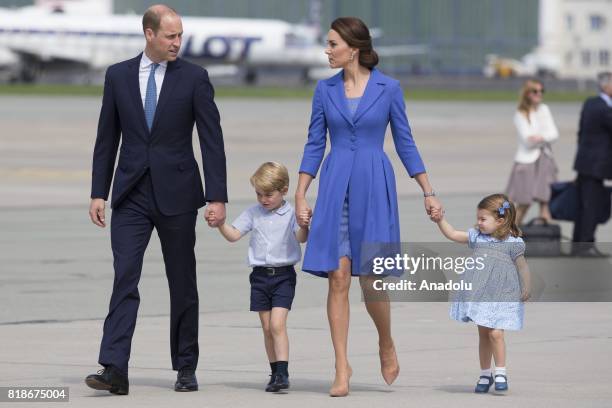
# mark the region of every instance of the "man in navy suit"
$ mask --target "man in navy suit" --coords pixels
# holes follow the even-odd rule
[[[597,256],[601,255],[593,244],[597,222],[603,212],[608,210],[604,205],[610,205],[609,194],[603,183],[603,179],[612,179],[612,72],[605,72],[598,75],[600,90],[599,96],[589,98],[584,103],[580,118],[578,138],[578,149],[574,165],[578,175],[577,181],[579,200],[578,212],[573,231],[573,242],[580,243],[576,248],[576,255]]]
[[[144,52],[135,58],[110,66],[107,71],[93,159],[90,217],[94,224],[105,228],[105,205],[113,178],[111,236],[115,276],[108,314],[104,323],[103,335],[98,362],[104,369],[85,378],[88,386],[118,394],[128,394],[128,363],[139,302],[138,286],[144,256],[153,228],[157,230],[161,244],[170,292],[170,339],[172,368],[178,371],[175,391],[195,391],[198,387],[195,372],[198,360],[198,298],[194,249],[197,210],[207,203],[205,217],[213,210],[219,223],[223,222],[227,200],[225,152],[218,110],[214,102],[214,91],[205,69],[178,58],[183,32],[181,18],[173,9],[163,5],[149,7],[143,17],[143,28],[146,41]],[[202,155],[205,193],[192,146],[192,135],[194,122],[197,128]],[[118,149],[120,157],[115,171],[115,161]]]

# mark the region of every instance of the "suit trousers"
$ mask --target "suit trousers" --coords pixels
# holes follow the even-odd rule
[[[574,226],[573,235],[573,242],[595,242],[595,233],[598,223],[597,221],[604,210],[603,206],[610,201],[606,201],[606,195],[608,193],[601,179],[579,173],[577,181],[578,199],[578,210]]]
[[[140,299],[138,287],[142,269],[144,254],[150,239],[153,228],[157,230],[161,245],[170,294],[170,350],[173,369],[196,368],[199,354],[198,341],[198,297],[196,277],[196,263],[194,249],[196,240],[195,231],[197,211],[171,216],[161,214],[155,201],[150,174],[146,172],[119,206],[113,209],[111,219],[111,243],[114,261],[114,280],[108,315],[105,320],[99,358],[99,363],[104,366],[114,366],[127,375],[132,342]]]

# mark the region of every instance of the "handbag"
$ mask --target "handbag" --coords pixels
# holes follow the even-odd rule
[[[574,181],[567,182],[559,182],[551,184],[551,198],[549,204],[550,213],[553,219],[569,221],[575,222],[579,206],[578,188]],[[611,215],[611,201],[612,187],[605,187],[608,194],[606,194],[606,202],[602,204],[602,211],[597,220],[598,224],[603,224],[607,222]]]
[[[526,247],[525,252],[525,256],[538,257],[551,257],[562,255],[561,246],[561,229],[559,225],[546,223],[548,222],[542,218],[534,218],[521,227],[522,233],[522,237],[525,242]]]

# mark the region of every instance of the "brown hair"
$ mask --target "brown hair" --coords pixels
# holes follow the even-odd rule
[[[172,8],[166,5],[158,4],[159,5],[154,5],[148,8],[145,12],[142,20],[143,30],[144,32],[149,27],[156,35],[159,29],[162,17],[168,14],[175,15],[179,14]]]
[[[270,193],[276,191],[282,191],[289,186],[289,177],[287,168],[282,164],[275,162],[266,162],[261,165],[251,177],[250,180],[251,184],[256,188],[266,193]]]
[[[529,123],[530,121],[530,112],[532,108],[534,108],[529,98],[529,94],[534,88],[534,87],[539,85],[543,90],[544,88],[542,82],[536,79],[527,79],[524,83],[521,89],[518,110],[526,116]]]
[[[334,20],[331,25],[331,29],[337,32],[344,41],[351,47],[359,49],[359,64],[371,70],[378,64],[379,60],[377,53],[373,50],[372,41],[369,29],[365,23],[360,19],[355,17],[341,17]]]
[[[509,236],[520,237],[522,233],[516,222],[516,209],[514,205],[505,194],[492,194],[482,199],[477,206],[478,209],[482,209],[488,211],[497,219],[504,219],[503,224],[491,235],[496,239],[503,240]],[[500,214],[500,209],[504,207],[504,203],[508,203],[508,208],[504,208],[504,214]]]

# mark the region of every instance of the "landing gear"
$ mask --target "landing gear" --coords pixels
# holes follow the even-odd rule
[[[255,85],[257,81],[257,73],[255,69],[253,68],[248,68],[245,75],[244,79],[246,84],[249,85]]]

